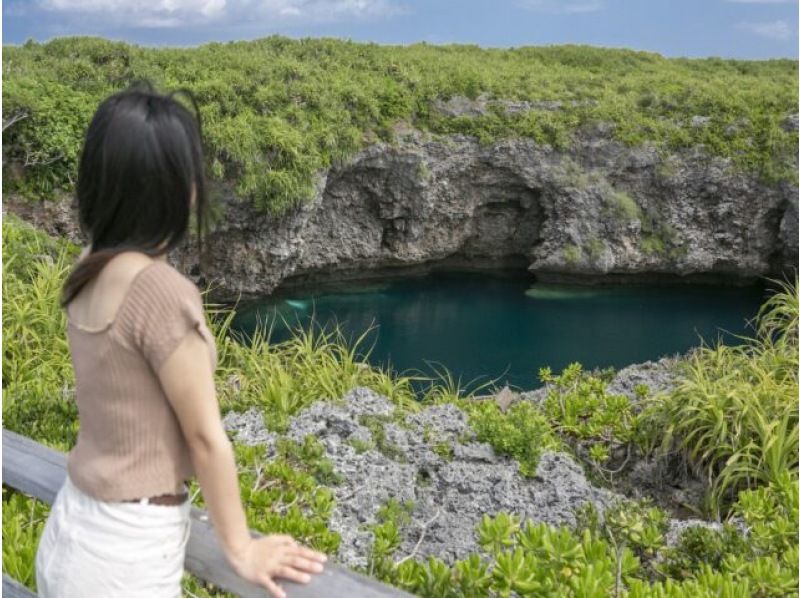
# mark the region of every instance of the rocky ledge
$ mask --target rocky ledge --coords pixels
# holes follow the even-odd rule
[[[285,437],[301,443],[308,434],[319,440],[341,482],[331,487],[337,501],[329,526],[342,536],[338,559],[348,566],[365,567],[373,536],[368,526],[377,523],[377,511],[390,499],[413,502],[412,523],[402,529],[403,539],[398,554],[424,558],[431,554],[450,562],[479,550],[475,530],[483,515],[505,511],[533,521],[556,525],[574,523],[574,510],[589,501],[601,510],[623,496],[591,484],[580,465],[565,453],[547,452],[541,456],[535,477],[523,477],[515,460],[496,454],[490,445],[477,441],[464,413],[453,404],[434,405],[401,419],[396,417],[394,404],[368,388],[356,387],[336,402],[319,401],[292,419]],[[275,454],[277,436],[265,429],[260,412],[254,408],[242,413],[228,413],[223,422],[239,443],[268,445],[267,457]],[[669,388],[669,360],[622,370],[615,381],[618,392],[625,392],[630,383],[654,382],[653,390]],[[673,519],[671,536],[677,537],[677,530],[703,522]],[[380,421],[380,440],[374,423]],[[520,395],[519,400],[534,398]]]
[[[216,299],[263,295],[277,289],[327,281],[425,272],[437,268],[493,268],[504,266],[528,270],[541,280],[607,281],[661,279],[748,282],[759,276],[778,276],[797,267],[798,235],[797,185],[786,183],[768,185],[734,167],[729,159],[709,157],[700,149],[666,156],[651,146],[631,147],[614,140],[606,126],[577,132],[569,149],[560,150],[525,139],[511,139],[484,146],[471,137],[432,138],[412,129],[398,132],[396,144],[376,144],[319,176],[316,194],[311,200],[279,217],[256,211],[251,202],[237,197],[226,185],[215,190],[216,203],[221,215],[207,242],[208,251],[202,270],[189,250],[176,252],[175,262],[200,283],[214,286]],[[68,202],[29,204],[7,197],[6,208],[61,236],[78,237]]]

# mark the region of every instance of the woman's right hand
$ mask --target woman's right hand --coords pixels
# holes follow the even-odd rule
[[[301,545],[288,535],[270,535],[252,539],[234,556],[229,557],[233,568],[242,577],[254,583],[265,586],[275,598],[285,598],[286,592],[275,582],[274,578],[281,577],[300,583],[307,583],[312,579],[310,574],[321,572],[327,559],[326,555]]]

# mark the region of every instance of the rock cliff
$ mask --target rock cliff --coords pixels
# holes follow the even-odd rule
[[[225,187],[218,189],[217,207],[223,212],[207,244],[207,258],[201,273],[190,250],[176,253],[176,262],[200,282],[213,284],[218,299],[268,294],[280,286],[428,271],[433,268],[525,267],[541,280],[576,279],[584,281],[636,279],[719,280],[744,283],[763,275],[777,276],[797,267],[798,229],[797,186],[785,183],[769,185],[733,167],[728,159],[708,157],[701,149],[668,156],[651,147],[630,147],[612,139],[606,126],[579,132],[569,150],[558,150],[523,139],[510,139],[486,146],[469,137],[431,138],[407,129],[394,144],[374,144],[347,162],[320,174],[314,199],[279,217],[257,212],[249,201],[239,198]],[[36,207],[10,201],[10,209],[61,234],[74,234],[63,206]]]

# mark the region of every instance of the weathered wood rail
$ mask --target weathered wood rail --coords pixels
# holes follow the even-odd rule
[[[28,588],[24,586],[20,583],[4,574],[3,573],[2,590],[2,594],[3,598],[35,598],[35,594],[31,592]]]
[[[2,429],[2,472],[4,484],[47,503],[51,505],[66,476],[66,455],[13,432]],[[205,511],[192,508],[191,517],[191,532],[186,551],[185,568],[194,575],[242,598],[263,598],[270,595],[266,589],[243,580],[229,566],[222,552]],[[314,576],[309,584],[298,584],[285,580],[278,580],[290,598],[310,598],[319,597],[342,598],[360,597],[371,598],[403,598],[411,595],[332,563],[327,562],[323,573]],[[3,596],[18,597],[34,596],[15,580],[3,575]]]

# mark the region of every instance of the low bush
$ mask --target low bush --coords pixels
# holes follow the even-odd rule
[[[485,516],[475,530],[482,552],[456,561],[450,566],[433,556],[426,559],[394,558],[400,539],[398,525],[375,526],[375,546],[371,555],[372,569],[380,578],[420,595],[432,598],[510,596],[566,596],[585,598],[627,597],[636,598],[745,596],[771,597],[796,595],[798,588],[797,480],[788,476],[757,491],[743,492],[735,508],[750,528],[746,535],[730,524],[721,530],[698,526],[685,529],[674,547],[666,546],[667,513],[645,502],[622,501],[600,513],[592,504],[579,511],[575,527],[554,527],[543,523],[523,522],[508,513]],[[762,519],[769,512],[776,516],[777,525],[767,530]],[[751,543],[751,534],[758,533],[764,543]]]
[[[101,99],[144,77],[163,89],[187,88],[196,95],[205,125],[209,174],[228,183],[262,209],[279,214],[314,196],[317,173],[346,160],[369,143],[393,140],[393,128],[399,121],[437,135],[468,134],[486,143],[505,138],[525,137],[556,147],[567,147],[576,128],[610,122],[614,138],[631,145],[650,143],[668,152],[701,146],[707,154],[730,157],[737,166],[771,181],[796,179],[796,131],[785,126],[786,116],[797,112],[797,62],[792,60],[749,61],[710,59],[668,59],[653,53],[582,46],[525,47],[501,50],[461,45],[384,46],[329,39],[292,39],[276,36],[247,42],[211,43],[195,48],[148,48],[89,37],[58,38],[42,44],[34,42],[3,48],[3,120],[11,124],[3,135],[4,156],[3,176],[6,189],[44,199],[72,189],[83,133]],[[435,109],[435,102],[455,96],[502,101],[476,116],[448,116]],[[501,102],[530,102],[531,110],[506,111]],[[704,127],[690,126],[695,115],[710,118]],[[623,199],[625,213],[633,207]],[[539,109],[542,102],[555,109]]]
[[[519,462],[520,474],[531,477],[535,475],[539,457],[543,451],[559,449],[561,443],[551,429],[545,416],[533,404],[526,402],[517,402],[504,413],[494,401],[482,401],[464,405],[469,415],[469,423],[475,432],[477,440],[490,443],[498,454],[511,456]]]

